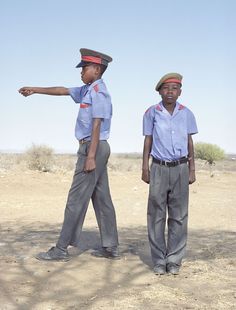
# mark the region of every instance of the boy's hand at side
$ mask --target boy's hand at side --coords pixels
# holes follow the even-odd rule
[[[194,147],[192,137],[189,133],[188,138],[188,149],[189,165],[189,184],[191,184],[195,182],[196,181],[195,170],[194,152]]]
[[[18,92],[24,96],[26,97],[31,95],[34,94],[34,91],[32,87],[23,87],[21,88],[20,88]]]
[[[141,179],[146,183],[149,184],[150,180],[150,176],[149,159],[152,146],[152,136],[148,135],[146,135],[144,141],[143,154],[142,171],[142,175]]]
[[[195,170],[189,170],[189,184],[192,184],[196,181]]]
[[[87,157],[86,161],[85,162],[84,168],[84,172],[89,172],[93,171],[96,167],[95,157],[94,159],[94,157]]]
[[[143,169],[142,172],[142,179],[145,183],[149,184],[150,180],[150,170],[148,169]]]
[[[93,171],[96,167],[96,160],[95,162],[97,148],[99,143],[100,129],[102,120],[99,118],[94,118],[93,120],[93,124],[92,131],[91,140],[88,151],[87,156],[84,167],[84,172],[89,172]]]

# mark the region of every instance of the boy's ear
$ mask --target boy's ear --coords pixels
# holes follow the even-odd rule
[[[99,76],[101,73],[101,66],[97,65],[95,65],[96,69],[96,72]]]

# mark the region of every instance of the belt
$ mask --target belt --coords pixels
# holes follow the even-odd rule
[[[84,139],[79,140],[79,144],[83,144],[91,142],[91,140],[86,140],[86,138]],[[99,140],[100,142],[103,141],[108,141],[106,140]]]
[[[79,139],[79,144],[84,144],[90,142],[90,140],[82,139],[80,141]]]
[[[177,166],[181,164],[186,163],[188,162],[188,158],[187,157],[183,157],[177,160],[173,161],[166,161],[157,159],[153,157],[153,162],[159,164],[159,165],[163,165],[168,167],[172,167]]]

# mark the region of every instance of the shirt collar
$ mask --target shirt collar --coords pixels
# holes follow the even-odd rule
[[[102,83],[103,83],[103,79],[99,79],[95,81],[89,85],[89,89],[91,89],[96,85]]]
[[[160,111],[166,110],[164,106],[162,101],[158,103],[156,107],[157,110]],[[174,111],[173,115],[174,114],[179,110],[181,110],[183,106],[178,102],[176,100],[176,105]]]

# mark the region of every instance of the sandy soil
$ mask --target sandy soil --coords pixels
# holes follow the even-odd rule
[[[115,158],[110,163],[110,184],[114,203],[116,208],[122,259],[118,261],[97,258],[90,256],[91,251],[100,244],[98,230],[92,206],[88,210],[79,248],[69,248],[72,259],[68,262],[42,262],[35,259],[35,254],[54,245],[60,230],[67,194],[71,183],[73,171],[60,168],[51,173],[43,173],[31,171],[18,164],[13,166],[10,161],[0,165],[0,209],[1,213],[0,230],[0,309],[40,309],[44,310],[55,309],[123,310],[130,309],[235,309],[236,299],[235,286],[236,272],[235,232],[236,180],[235,163],[230,162],[230,166],[226,163],[220,171],[215,170],[214,176],[210,177],[209,172],[203,167],[202,163],[198,164],[197,182],[190,187],[190,194],[188,250],[179,276],[157,276],[153,275],[146,229],[146,204],[149,187],[140,181],[140,159]],[[74,157],[67,166],[73,167]]]

